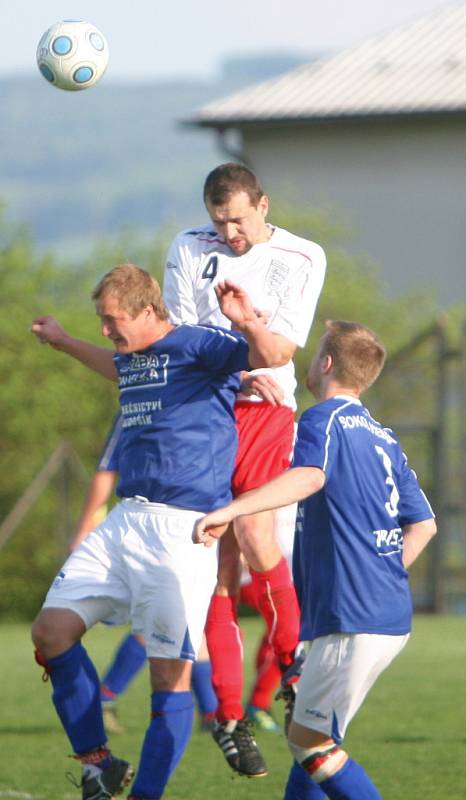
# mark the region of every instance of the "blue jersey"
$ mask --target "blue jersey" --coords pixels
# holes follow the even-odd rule
[[[307,640],[337,632],[399,635],[407,633],[411,627],[412,606],[407,573],[402,562],[403,526],[432,518],[432,510],[392,431],[377,423],[357,399],[339,396],[318,404],[304,413],[299,423],[293,467],[317,467],[325,471],[326,481],[322,489],[299,504],[293,558],[293,572],[301,608],[302,621],[301,638]]]
[[[119,471],[119,460],[121,445],[122,417],[121,414],[117,414],[114,419],[112,427],[108,436],[101,456],[97,467],[97,471]]]
[[[233,407],[239,384],[239,372],[248,368],[248,344],[241,335],[217,328],[192,325],[181,325],[145,350],[128,354],[117,353],[114,358],[119,375],[120,402],[122,418],[121,445],[119,456],[120,479],[116,493],[123,497],[142,496],[151,501],[206,512],[228,502],[231,498],[230,486],[237,446],[237,437]]]

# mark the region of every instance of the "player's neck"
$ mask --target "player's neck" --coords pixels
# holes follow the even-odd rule
[[[157,322],[155,329],[155,337],[152,342],[162,339],[176,327],[168,320],[162,320]]]
[[[169,320],[158,320],[148,335],[141,339],[140,346],[138,346],[137,351],[145,350],[156,342],[166,337],[175,327]]]
[[[270,240],[275,230],[274,226],[270,225],[269,223],[265,223],[263,228],[260,233],[255,244],[262,244]]]
[[[321,387],[320,396],[320,401],[323,401],[331,399],[337,396],[341,396],[350,397],[359,400],[361,393],[353,387],[349,387],[330,380]]]

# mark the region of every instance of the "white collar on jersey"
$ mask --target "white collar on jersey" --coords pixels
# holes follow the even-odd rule
[[[352,395],[340,394],[336,394],[332,399],[338,398],[339,399],[343,399],[352,402],[355,404],[363,405],[360,399]]]

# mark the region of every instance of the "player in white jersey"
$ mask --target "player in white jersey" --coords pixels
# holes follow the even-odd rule
[[[216,168],[208,175],[204,185],[204,200],[212,223],[178,233],[169,250],[164,277],[164,296],[173,321],[229,325],[216,304],[215,287],[222,280],[231,279],[248,293],[257,312],[274,336],[286,363],[278,369],[255,372],[247,378],[247,389],[239,395],[236,407],[239,447],[233,481],[233,491],[236,495],[262,484],[288,467],[292,449],[296,383],[292,358],[297,348],[305,344],[323,282],[326,264],[324,252],[319,245],[267,223],[268,199],[254,173],[245,166],[229,163]],[[259,763],[265,765],[259,753],[248,752],[241,738],[235,735],[236,723],[243,717],[242,694],[243,684],[241,643],[236,611],[240,575],[238,544],[249,565],[257,606],[266,621],[270,638],[282,667],[286,668],[291,662],[298,639],[298,607],[289,569],[275,538],[273,514],[269,512],[235,521],[234,533],[221,542],[218,585],[209,610],[206,632],[213,669],[213,681],[219,703],[214,737],[231,767],[244,774],[254,774]]]
[[[102,334],[111,340],[116,352],[70,337],[52,317],[38,317],[31,328],[41,342],[60,350],[119,385],[122,427],[117,494],[121,499],[105,520],[80,543],[60,570],[33,625],[33,641],[52,682],[54,704],[78,760],[83,764],[82,800],[107,800],[120,792],[133,773],[128,762],[113,757],[105,742],[98,675],[80,639],[99,620],[117,624],[131,620],[133,631],[144,633],[151,677],[151,715],[131,796],[132,800],[161,797],[168,780],[184,752],[192,729],[193,705],[190,690],[191,666],[198,652],[217,569],[216,553],[206,559],[191,540],[193,525],[204,509],[214,508],[231,497],[231,477],[237,445],[233,407],[241,369],[278,363],[273,338],[258,320],[243,291],[218,286],[219,299],[225,292],[229,310],[244,336],[218,328],[171,324],[157,281],[131,263],[115,267],[100,282],[92,294],[102,325]]]
[[[407,571],[437,530],[433,512],[393,432],[373,419],[359,398],[382,371],[386,351],[376,336],[361,324],[331,321],[308,371],[307,386],[318,401],[300,419],[292,469],[271,482],[240,497],[197,523],[195,540],[210,544],[236,515],[253,513],[299,500],[293,557],[293,569],[301,610],[301,638],[311,642],[295,697],[292,686],[284,680],[293,713],[287,740],[294,760],[284,800],[382,800],[379,792],[364,770],[340,747],[347,728],[376,679],[404,647],[410,635],[412,610]],[[399,796],[410,797],[406,787]]]

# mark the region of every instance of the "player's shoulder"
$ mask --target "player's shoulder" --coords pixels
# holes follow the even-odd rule
[[[226,339],[230,341],[245,341],[244,336],[239,332],[230,330],[217,325],[192,323],[183,323],[175,327],[178,333],[178,337],[183,340],[193,342],[201,342],[206,340],[221,339]]]
[[[339,413],[354,413],[355,410],[360,413],[363,408],[362,404],[359,403],[353,399],[340,395],[342,396],[335,396],[317,403],[306,410],[302,415],[302,419],[308,420],[327,419],[333,422]]]
[[[174,238],[174,242],[175,243],[191,246],[196,243],[221,244],[222,240],[211,223],[197,226],[184,229],[178,232]]]
[[[302,256],[312,264],[325,264],[325,253],[323,249],[319,244],[291,232],[286,229],[275,226],[273,236],[271,239],[271,248],[280,251]]]

